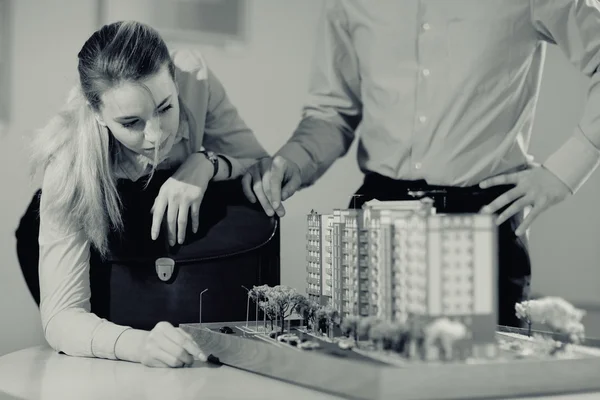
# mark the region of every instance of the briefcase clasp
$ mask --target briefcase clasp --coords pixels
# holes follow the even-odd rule
[[[166,281],[170,280],[173,274],[175,265],[175,261],[170,258],[164,257],[156,260],[155,264],[156,272],[158,276],[161,281]]]

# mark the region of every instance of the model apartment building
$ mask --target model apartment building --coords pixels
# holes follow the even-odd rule
[[[335,209],[332,214],[321,214],[313,210],[308,216],[307,250],[308,296],[323,305],[330,304],[344,315],[374,316],[391,321],[404,321],[411,315],[433,318],[446,317],[463,322],[467,326],[472,342],[484,344],[493,342],[497,321],[497,248],[496,227],[493,216],[481,214],[437,214],[431,199],[410,201],[372,201],[365,203],[362,209]],[[492,352],[491,348],[480,347],[479,351]]]

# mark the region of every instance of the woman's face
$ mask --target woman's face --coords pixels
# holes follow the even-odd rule
[[[166,66],[155,75],[139,84],[126,82],[107,91],[101,96],[102,104],[99,117],[101,123],[108,127],[115,138],[127,148],[136,153],[153,158],[155,147],[159,146],[159,152],[170,136],[176,134],[179,128],[179,113],[180,113],[177,88]]]

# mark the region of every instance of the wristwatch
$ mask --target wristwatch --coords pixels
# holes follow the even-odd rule
[[[219,168],[218,156],[213,152],[208,150],[203,149],[196,152],[202,154],[212,163],[214,169],[213,172],[212,179],[217,175]]]

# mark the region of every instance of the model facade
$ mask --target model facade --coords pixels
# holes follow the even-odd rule
[[[416,201],[400,201],[384,202],[375,200],[368,202],[359,210],[334,210],[332,214],[322,214],[312,211],[308,216],[307,248],[308,252],[308,283],[307,292],[310,298],[324,305],[328,304],[338,310],[343,317],[351,315],[372,316],[384,321],[403,322],[413,315],[429,320],[444,318],[460,322],[466,327],[470,355],[481,357],[492,357],[496,355],[495,335],[497,324],[497,267],[496,228],[493,216],[480,214],[437,214],[430,198]]]

